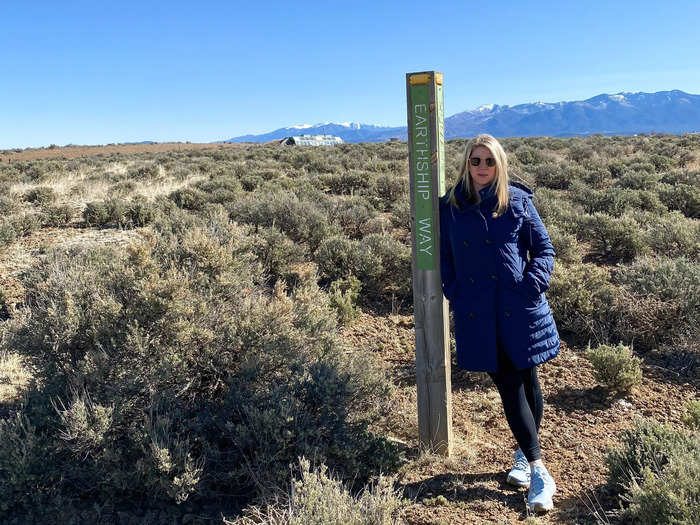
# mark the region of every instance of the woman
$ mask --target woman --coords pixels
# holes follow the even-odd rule
[[[532,511],[553,509],[552,496],[556,487],[543,462],[537,434],[542,416],[543,399],[535,367],[557,356],[560,344],[557,330],[544,293],[548,288],[553,265],[554,250],[545,228],[532,202],[533,192],[521,183],[509,182],[506,153],[494,137],[483,133],[467,144],[457,182],[441,200],[441,268],[443,291],[454,312],[457,362],[461,369],[488,372],[498,389],[509,426],[519,446],[514,455],[515,465],[506,478],[509,483],[529,488],[528,503]]]

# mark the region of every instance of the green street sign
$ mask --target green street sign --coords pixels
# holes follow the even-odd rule
[[[411,183],[415,217],[413,227],[417,270],[434,270],[436,266],[436,256],[438,252],[435,219],[435,199],[444,193],[445,180],[444,147],[444,120],[442,82],[442,75],[438,73],[417,73],[409,76],[409,103]]]

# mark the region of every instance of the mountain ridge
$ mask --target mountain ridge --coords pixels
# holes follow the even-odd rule
[[[468,138],[481,133],[489,133],[498,137],[529,136],[545,136],[562,137],[593,134],[624,135],[653,132],[678,134],[688,132],[700,132],[700,96],[675,89],[652,93],[638,92],[621,92],[613,94],[600,94],[581,101],[538,102],[513,105],[487,104],[445,118],[445,138]],[[302,134],[328,134],[341,137],[345,142],[383,142],[392,138],[407,139],[407,126],[383,126],[353,122],[334,123],[326,122],[313,125],[305,124],[290,126],[259,135],[250,134],[228,139],[222,142],[266,142]]]

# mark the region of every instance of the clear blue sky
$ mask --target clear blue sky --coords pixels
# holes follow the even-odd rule
[[[10,1],[0,2],[0,148],[149,140],[207,142],[304,123],[352,121],[385,125],[406,125],[405,72],[435,69],[445,74],[445,112],[447,116],[485,104],[514,104],[539,101],[581,100],[602,93],[679,89],[700,95],[700,1],[553,1],[549,2],[333,1],[130,1]]]

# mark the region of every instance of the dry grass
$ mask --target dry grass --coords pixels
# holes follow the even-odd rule
[[[149,200],[152,200],[161,195],[167,195],[174,191],[184,188],[203,180],[207,179],[207,175],[196,175],[190,177],[183,182],[173,178],[168,178],[165,180],[156,184],[143,183],[138,185],[134,192],[135,195],[140,195]]]
[[[250,148],[251,144],[198,143],[194,144],[184,143],[159,143],[157,144],[108,145],[84,146],[71,146],[52,148],[30,148],[19,151],[7,150],[0,151],[0,161],[7,161],[46,159],[68,159],[101,155],[121,154],[126,155],[137,153],[153,153],[169,151],[199,151],[238,148],[244,147]]]
[[[50,173],[42,182],[30,183],[17,183],[10,186],[11,193],[20,196],[37,187],[49,187],[53,189],[57,196],[56,204],[66,204],[78,211],[82,210],[87,203],[97,201],[103,201],[115,196],[114,191],[114,183],[105,178],[95,179],[94,174],[94,169],[83,168],[78,171],[73,171],[66,173]],[[183,181],[177,178],[168,176],[160,167],[161,173],[157,180],[132,181],[135,188],[120,197],[130,197],[141,196],[151,201],[160,196],[167,195],[174,191],[184,188],[207,178],[206,175],[194,175]],[[106,166],[102,172],[106,175],[124,175],[134,162],[116,162]]]
[[[30,383],[32,376],[22,361],[19,355],[9,352],[2,352],[0,355],[0,404],[11,404],[17,401]]]

